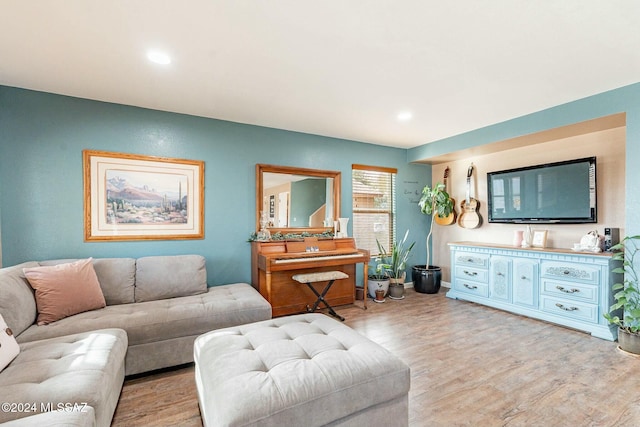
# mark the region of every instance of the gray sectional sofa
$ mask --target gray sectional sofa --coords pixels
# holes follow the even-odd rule
[[[21,353],[0,374],[0,402],[14,402],[14,406],[0,412],[0,423],[20,419],[27,425],[41,425],[37,418],[54,417],[81,417],[74,425],[109,426],[125,376],[186,363],[193,361],[193,344],[196,337],[211,330],[271,319],[271,306],[253,287],[244,283],[207,287],[207,275],[204,258],[197,255],[93,259],[93,264],[107,307],[76,314],[43,326],[36,325],[37,309],[34,293],[23,273],[24,268],[68,263],[76,260],[60,260],[31,262],[0,269],[0,313],[20,343]],[[55,414],[41,414],[48,409],[62,406]],[[34,403],[33,408],[18,407],[18,403]],[[83,411],[66,410],[69,406]]]

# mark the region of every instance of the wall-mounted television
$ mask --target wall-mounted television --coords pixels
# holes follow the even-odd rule
[[[487,174],[488,194],[488,220],[492,223],[524,223],[528,224],[539,223],[597,223],[596,184],[596,157],[585,158],[492,172]]]

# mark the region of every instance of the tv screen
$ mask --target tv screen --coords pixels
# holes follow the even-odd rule
[[[596,157],[586,158],[513,169],[488,173],[488,212],[489,222],[500,223],[597,223],[596,186]]]

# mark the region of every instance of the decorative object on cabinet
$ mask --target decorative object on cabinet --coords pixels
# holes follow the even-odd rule
[[[601,252],[604,241],[604,236],[600,236],[596,230],[592,230],[582,237],[580,241],[580,250],[584,251],[597,252]]]
[[[516,248],[508,245],[462,242],[450,243],[451,255],[451,288],[447,293],[447,297],[466,300],[588,332],[597,337],[613,341],[617,336],[616,325],[610,325],[602,315],[614,301],[612,287],[620,278],[618,267],[619,263],[610,253],[573,252],[569,249],[539,248],[532,249]]]
[[[389,297],[392,299],[404,299],[404,283],[406,275],[406,266],[410,253],[416,242],[409,244],[407,242],[409,231],[408,229],[400,242],[393,242],[391,249],[388,253],[380,242],[376,239],[377,244],[382,263],[379,264],[389,278]]]
[[[461,213],[458,219],[458,225],[464,228],[470,229],[479,228],[482,224],[482,218],[478,212],[480,204],[477,199],[470,197],[471,185],[471,178],[474,167],[472,162],[468,169],[467,176],[467,181],[466,198],[461,203]]]
[[[84,192],[84,241],[204,239],[204,161],[199,161],[89,150],[83,150]]]
[[[450,214],[445,216],[436,215],[435,221],[440,225],[444,225],[445,226],[455,224],[457,220],[457,213],[455,209],[455,203],[456,205],[455,199],[450,197],[451,202],[453,207]],[[447,179],[449,175],[449,167],[447,167],[444,172],[444,178],[443,176],[444,184],[444,191],[447,191]]]
[[[604,229],[604,239],[603,250],[608,252],[612,251],[612,247],[616,245],[620,242],[619,239],[619,228],[612,228],[608,227]]]
[[[271,234],[268,229],[269,222],[269,218],[266,212],[262,212],[261,217],[260,225],[261,227],[259,231],[257,232],[256,236],[256,240],[261,241],[269,241],[271,237]]]
[[[298,233],[291,233],[283,234],[280,232],[273,233],[270,237],[269,241],[295,240],[301,240],[305,238],[311,237],[315,237],[325,239],[329,239],[334,238],[333,231],[327,231],[322,233],[310,233],[306,232]],[[252,232],[249,237],[247,241],[250,242],[254,241],[258,241],[258,232]]]
[[[538,248],[545,248],[546,246],[548,230],[534,230],[533,233],[531,241],[531,247]]]
[[[635,266],[636,256],[640,250],[638,246],[640,235],[625,237],[622,242],[610,248],[615,252],[614,259],[622,263],[622,267],[616,268],[616,272],[624,275],[623,281],[614,284],[612,289],[617,292],[613,295],[616,301],[604,315],[608,322],[618,327],[618,337],[619,345],[622,350],[640,355],[640,287],[638,273]]]
[[[518,231],[514,231],[513,242],[513,246],[518,247],[520,247],[522,244],[523,239],[524,235],[524,231],[522,230],[516,230]]]
[[[335,238],[343,238],[348,237],[348,226],[349,218],[338,218],[338,220],[334,222],[334,234]]]
[[[413,266],[412,271],[412,279],[416,292],[433,294],[439,291],[441,283],[441,269],[437,266],[430,265],[430,244],[436,215],[443,217],[447,216],[452,212],[453,208],[452,200],[441,183],[436,183],[433,187],[425,186],[422,191],[422,195],[419,204],[420,209],[423,214],[431,215],[431,222],[428,234],[426,240],[426,264]]]
[[[533,232],[531,228],[531,226],[527,225],[523,233],[523,237],[522,240],[521,245],[523,248],[527,248],[531,247],[533,239]]]

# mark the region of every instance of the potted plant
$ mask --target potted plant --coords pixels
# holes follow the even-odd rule
[[[382,292],[382,300],[387,293],[389,288],[389,278],[386,273],[384,269],[381,257],[375,257],[376,265],[374,266],[369,265],[368,284],[369,296],[372,298],[376,298],[376,291],[380,292],[380,289]]]
[[[406,265],[411,251],[415,244],[415,241],[408,245],[407,241],[409,230],[407,230],[402,240],[398,242],[394,242],[391,247],[391,251],[389,253],[377,239],[376,241],[379,251],[382,256],[383,263],[381,265],[389,279],[389,297],[393,299],[404,299],[404,284],[406,273]]]
[[[439,291],[441,283],[441,269],[437,266],[430,265],[430,244],[436,216],[447,217],[454,210],[453,202],[449,195],[445,190],[444,184],[436,183],[433,187],[425,186],[422,191],[422,195],[419,204],[422,214],[431,215],[431,222],[429,232],[426,239],[426,265],[415,265],[412,270],[412,277],[414,288],[417,292],[434,294]]]
[[[622,262],[622,266],[613,270],[614,273],[624,274],[623,281],[613,285],[611,289],[619,291],[613,295],[616,303],[611,306],[609,312],[603,315],[610,323],[618,326],[618,341],[621,349],[636,354],[640,354],[640,286],[638,282],[638,274],[636,270],[636,262],[635,258],[639,251],[638,242],[640,235],[625,237],[622,242],[612,247],[612,251],[619,251],[613,256],[614,260]]]

